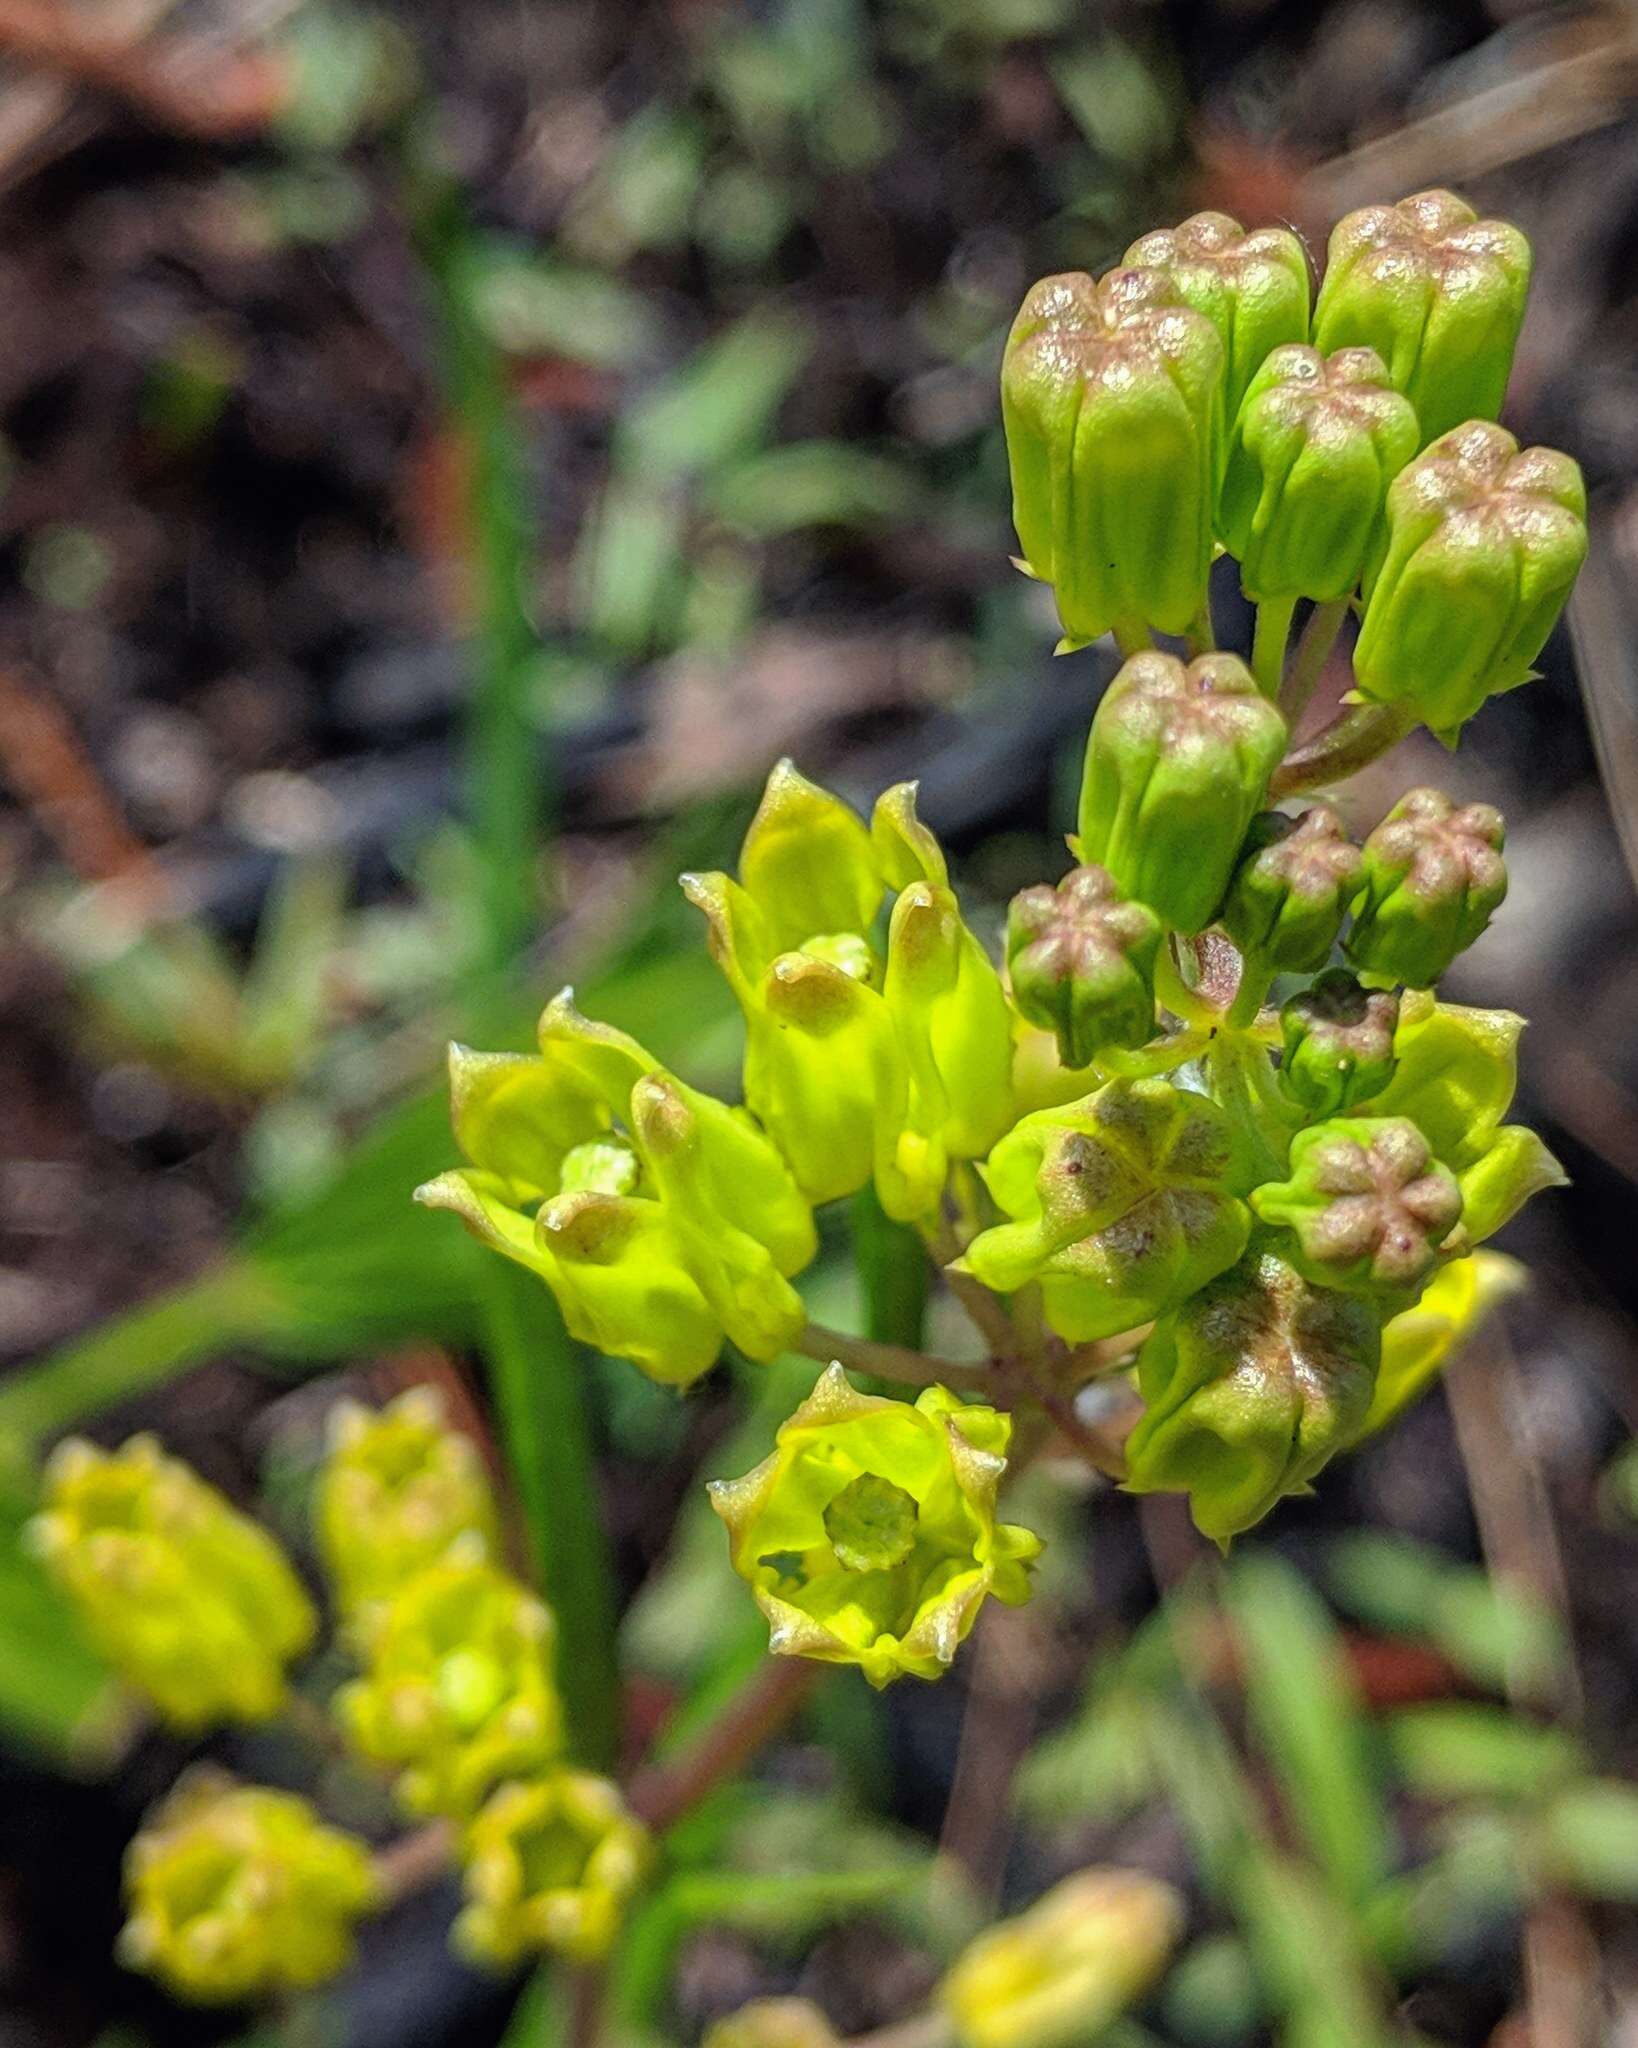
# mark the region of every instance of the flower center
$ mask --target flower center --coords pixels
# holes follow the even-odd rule
[[[916,1539],[918,1508],[912,1495],[886,1479],[869,1473],[860,1475],[831,1500],[823,1512],[824,1528],[838,1562],[847,1570],[859,1572],[890,1569],[909,1556]]]
[[[575,1145],[564,1157],[560,1177],[560,1192],[569,1193],[585,1191],[616,1195],[632,1194],[636,1189],[641,1175],[641,1164],[632,1146],[619,1136],[612,1136]]]

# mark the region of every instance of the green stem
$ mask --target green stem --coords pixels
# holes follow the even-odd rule
[[[536,551],[532,517],[520,458],[521,438],[501,356],[473,311],[479,295],[479,264],[469,216],[457,185],[426,165],[426,144],[412,137],[407,178],[415,245],[431,292],[438,331],[440,380],[450,423],[462,446],[475,634],[473,691],[463,725],[463,780],[466,811],[480,860],[477,909],[485,941],[485,964],[504,967],[525,947],[538,921],[540,844],[554,802],[536,729],[527,709],[541,643],[527,603]]]
[[[920,1386],[937,1384],[982,1385],[983,1366],[925,1354],[898,1345],[849,1336],[818,1323],[808,1322],[796,1339],[792,1348],[822,1363],[838,1362],[849,1369],[894,1382]]]
[[[1141,651],[1152,649],[1154,643],[1152,635],[1148,628],[1142,621],[1116,620],[1111,629],[1117,647],[1123,658],[1128,658]]]
[[[1266,1057],[1260,1048],[1237,1032],[1219,1032],[1206,1057],[1215,1098],[1247,1134],[1255,1155],[1254,1163],[1259,1181],[1280,1178],[1286,1170],[1287,1132],[1270,1117],[1261,1081],[1248,1070],[1252,1061],[1267,1069]]]
[[[1287,643],[1297,598],[1281,596],[1264,600],[1256,605],[1252,659],[1253,673],[1264,695],[1273,700],[1279,696]]]
[[[503,1259],[485,1261],[480,1308],[483,1347],[501,1435],[543,1590],[556,1615],[558,1676],[574,1754],[590,1768],[608,1770],[618,1753],[620,1718],[613,1575],[592,1453],[585,1364],[563,1327],[555,1302],[537,1279]]]
[[[1113,1078],[1134,1080],[1164,1075],[1194,1059],[1209,1042],[1210,1030],[1202,1026],[1191,1025],[1135,1051],[1110,1047],[1099,1052],[1094,1063],[1099,1072]]]
[[[1270,794],[1274,799],[1331,786],[1350,777],[1398,744],[1418,723],[1416,712],[1406,705],[1365,702],[1347,705],[1332,721],[1304,745],[1291,751],[1271,779]]]
[[[1202,591],[1199,605],[1186,635],[1186,650],[1191,660],[1214,649],[1216,638],[1208,584]]]
[[[1174,957],[1170,940],[1159,949],[1156,960],[1155,985],[1158,1001],[1192,1029],[1208,1033],[1221,1021],[1217,1012],[1188,986]]]
[[[1231,1030],[1242,1031],[1254,1023],[1262,1007],[1273,978],[1265,964],[1252,954],[1242,954],[1241,978],[1235,996],[1225,1016],[1225,1026]]]
[[[854,1198],[852,1209],[853,1244],[865,1311],[866,1334],[876,1343],[919,1353],[923,1340],[930,1268],[922,1241],[913,1227],[888,1218],[872,1184],[867,1183]]]
[[[1344,598],[1314,606],[1299,637],[1291,666],[1279,694],[1279,707],[1293,729],[1312,696],[1350,608],[1350,598]]]

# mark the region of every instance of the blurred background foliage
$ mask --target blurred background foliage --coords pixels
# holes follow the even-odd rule
[[[1601,509],[1572,625],[1588,717],[1559,643],[1541,683],[1489,709],[1455,763],[1403,753],[1365,783],[1365,821],[1425,775],[1506,809],[1515,896],[1451,990],[1529,1011],[1525,1094],[1577,1184],[1512,1233],[1535,1292],[1400,1428],[1214,1569],[1171,1508],[1032,1476],[1026,1519],[1054,1537],[1035,1606],[988,1618],[954,1679],[877,1698],[835,1674],[758,1779],[692,1815],[620,1955],[613,2007],[630,2037],[684,2040],[750,1996],[799,1986],[854,2031],[910,2010],[973,1929],[1088,1860],[1140,1862],[1188,1889],[1189,1944],[1126,2044],[1574,2043],[1638,2039],[1638,1571],[1635,918],[1623,857],[1638,818],[1638,357],[1638,19],[1629,6],[1250,0],[642,0],[412,9],[289,0],[0,0],[0,1044],[0,1730],[0,2040],[48,2044],[537,2042],[556,2032],[556,1987],[488,1984],[446,1956],[447,1892],[400,1905],[339,1989],[262,2024],[182,2013],[109,1963],[120,1848],[183,1748],[135,1722],[19,1542],[39,1452],[66,1429],[153,1426],[303,1553],[323,1413],[340,1389],[440,1384],[512,1478],[519,1548],[558,1607],[568,1704],[588,1758],[677,1743],[762,1652],[697,1482],[761,1455],[813,1368],[728,1368],[686,1403],[568,1344],[547,1296],[406,1199],[450,1154],[438,1062],[449,1035],[523,1046],[539,1002],[562,982],[700,1083],[731,1083],[739,1025],[673,877],[728,862],[768,764],[783,751],[859,800],[912,773],[988,928],[1012,888],[1056,872],[1101,652],[1055,663],[1041,594],[1012,572],[995,370],[1009,315],[1036,274],[1108,265],[1137,231],[1205,203],[1322,235],[1360,200],[1449,181],[1528,228],[1541,262],[1509,423],[1580,458]],[[832,1325],[900,1336],[923,1312],[889,1226],[831,1217],[814,1309]],[[282,1737],[237,1734],[209,1747],[273,1781],[323,1787],[354,1824],[383,1830],[386,1813]]]

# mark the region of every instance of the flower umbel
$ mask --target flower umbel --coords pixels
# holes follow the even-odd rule
[[[182,1462],[166,1456],[155,1439],[142,1434],[110,1454],[79,1438],[63,1442],[47,1465],[44,1504],[30,1526],[30,1539],[52,1574],[71,1596],[104,1654],[166,1721],[195,1731],[219,1722],[264,1720],[278,1713],[286,1698],[285,1670],[312,1642],[317,1620],[300,1583],[273,1539]]]
[[[858,1394],[835,1364],[778,1431],[774,1454],[740,1480],[711,1482],[711,1503],[729,1530],[731,1559],[769,1620],[771,1651],[857,1665],[878,1688],[903,1673],[935,1679],[947,1668],[989,1594],[1016,1605],[1029,1597],[1026,1566],[1041,1546],[1028,1530],[996,1521],[995,1497],[1005,1466],[1011,1419],[986,1405],[965,1405],[941,1386],[924,1390],[914,1405]]]
[[[369,1856],[362,1842],[322,1824],[308,1802],[294,1795],[239,1784],[215,1768],[202,1765],[185,1774],[164,1802],[148,1816],[125,1856],[128,1917],[118,1942],[121,1961],[164,1982],[176,1994],[195,2003],[223,2003],[307,1989],[333,1976],[351,1958],[353,1923],[381,1903]]]
[[[554,1760],[561,1746],[561,1711],[552,1671],[552,1615],[540,1602],[494,1566],[479,1562],[447,1562],[425,1570],[364,1617],[365,1673],[339,1691],[334,1709],[350,1740],[366,1759],[397,1774],[397,1793],[410,1811],[466,1819],[501,1781],[536,1772]]]

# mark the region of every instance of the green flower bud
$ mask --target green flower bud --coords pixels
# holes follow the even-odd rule
[[[1429,988],[1484,931],[1507,891],[1502,816],[1491,806],[1479,803],[1460,807],[1435,789],[1416,788],[1403,797],[1366,839],[1364,850],[1364,892],[1345,948],[1351,962],[1365,977],[1385,983],[1400,982],[1415,988]]]
[[[153,1437],[141,1434],[110,1455],[80,1438],[62,1442],[46,1465],[44,1506],[28,1526],[32,1545],[77,1607],[98,1647],[131,1686],[144,1695],[165,1721],[182,1730],[199,1730],[220,1722],[264,1720],[278,1714],[286,1701],[285,1667],[310,1646],[317,1626],[310,1602],[275,1541],[183,1463],[165,1456]]]
[[[1318,976],[1308,989],[1290,998],[1280,1011],[1284,1049],[1280,1078],[1281,1091],[1314,1122],[1335,1117],[1386,1088],[1395,1067],[1394,1042],[1399,1013],[1399,998],[1389,991],[1366,991],[1346,969],[1331,969]]]
[[[1218,908],[1244,836],[1286,746],[1287,726],[1277,709],[1262,696],[1245,664],[1229,653],[1208,654],[1188,663],[1161,651],[1145,651],[1127,661],[1106,690],[1092,723],[1080,799],[1078,858],[1104,867],[1124,894],[1148,905],[1165,923],[1190,936],[1208,924]]]
[[[949,1159],[979,1156],[1011,1119],[1010,1018],[997,972],[961,919],[937,841],[916,816],[913,784],[898,785],[878,799],[871,827],[784,764],[776,769],[741,856],[741,882],[723,874],[683,875],[683,890],[707,917],[712,950],[747,1019],[745,1094],[808,1197],[818,1203],[851,1194],[874,1177],[884,1208],[901,1221],[924,1216],[940,1199]],[[873,927],[885,887],[897,891],[885,959],[876,952]],[[851,927],[805,922],[842,916],[855,920]]]
[[[572,1335],[611,1354],[628,1357],[661,1383],[686,1385],[714,1363],[725,1335],[749,1356],[766,1361],[780,1354],[802,1323],[805,1311],[787,1278],[811,1260],[816,1246],[811,1211],[780,1154],[751,1118],[675,1080],[628,1035],[580,1016],[565,990],[541,1016],[539,1057],[450,1050],[451,1090],[457,1136],[472,1163],[416,1190],[417,1201],[454,1212],[480,1240],[533,1270],[552,1287]]]
[[[1498,1306],[1521,1291],[1528,1284],[1525,1269],[1507,1256],[1484,1250],[1449,1262],[1436,1273],[1415,1305],[1392,1317],[1383,1328],[1381,1362],[1371,1407],[1352,1441],[1359,1442],[1383,1429],[1430,1386],[1444,1366]]]
[[[1296,1241],[1285,1253],[1298,1271],[1316,1284],[1363,1295],[1387,1304],[1418,1291],[1436,1266],[1440,1248],[1461,1219],[1462,1195],[1454,1176],[1432,1156],[1428,1140],[1405,1118],[1350,1118],[1313,1125],[1292,1140],[1288,1181],[1267,1183],[1253,1191],[1250,1204],[1263,1224],[1290,1229]]]
[[[1245,1181],[1234,1123],[1211,1098],[1158,1079],[1113,1081],[1077,1103],[1027,1115],[997,1146],[979,1171],[1007,1221],[977,1235],[958,1265],[1001,1294],[1039,1282],[1046,1321],[1066,1341],[1079,1343],[1133,1328],[1191,1293],[1240,1258],[1251,1221],[1235,1192]]]
[[[936,1999],[954,2025],[959,2048],[1074,2048],[1097,2037],[1159,1979],[1181,1935],[1185,1916],[1183,1900],[1171,1886],[1139,1870],[1112,1867],[1082,1870],[1063,1880],[1023,1914],[987,1929],[963,1951],[939,1987]]]
[[[777,1997],[755,2000],[707,2028],[701,2048],[837,2048],[838,2037],[821,2009],[810,2001],[796,1997]]]
[[[1585,492],[1579,468],[1569,457],[1544,448],[1524,449],[1500,426],[1476,420],[1434,442],[1392,482],[1387,496],[1385,553],[1367,580],[1365,612],[1353,659],[1357,684],[1363,696],[1384,703],[1404,703],[1449,744],[1488,697],[1524,683],[1568,597],[1587,549]]]
[[[179,1998],[201,2004],[227,2003],[309,1989],[336,1975],[351,1959],[353,1923],[383,1903],[365,1845],[321,1823],[306,1799],[239,1783],[211,1766],[198,1766],[186,1773],[163,1803],[148,1816],[126,1853],[124,1875],[129,1916],[118,1940],[119,1961],[157,1979]]]
[[[1268,227],[1247,232],[1230,215],[1202,211],[1171,229],[1154,230],[1135,241],[1122,259],[1126,265],[1154,268],[1167,278],[1183,302],[1210,319],[1225,347],[1225,418],[1231,422],[1256,371],[1274,349],[1308,340],[1311,289],[1307,259],[1300,239],[1286,228]]]
[[[1127,1443],[1128,1491],[1188,1493],[1195,1526],[1220,1545],[1254,1525],[1283,1497],[1303,1493],[1331,1456],[1354,1438],[1370,1406],[1381,1349],[1377,1309],[1358,1297],[1310,1285],[1286,1260],[1264,1250],[1250,1254],[1159,1322],[1140,1352],[1137,1377],[1147,1407]]]
[[[1313,342],[1326,353],[1343,347],[1370,346],[1386,362],[1392,382],[1414,405],[1425,443],[1467,420],[1496,418],[1503,400],[1530,283],[1531,253],[1527,239],[1507,222],[1479,219],[1472,208],[1451,191],[1433,190],[1412,195],[1396,204],[1369,206],[1348,215],[1333,230],[1314,319]]]
[[[1365,572],[1381,528],[1389,485],[1422,444],[1411,403],[1389,385],[1381,359],[1368,348],[1343,349],[1328,359],[1308,345],[1278,348],[1254,375],[1231,430],[1217,528],[1226,548],[1240,560],[1244,590],[1256,600],[1299,596],[1331,603],[1349,596]]]
[[[925,1390],[914,1404],[859,1395],[834,1364],[778,1431],[774,1454],[739,1480],[711,1482],[710,1502],[729,1530],[731,1560],[770,1623],[770,1651],[857,1666],[876,1688],[905,1673],[932,1680],[945,1672],[988,1595],[1019,1605],[1030,1595],[1026,1567],[1041,1547],[1030,1531],[996,1521],[995,1504],[1011,1428],[1010,1418],[987,1406],[965,1404],[940,1386]]]
[[[1347,837],[1337,812],[1319,803],[1297,817],[1266,811],[1253,820],[1222,904],[1219,920],[1245,956],[1273,973],[1313,973],[1325,964],[1345,917],[1364,884],[1363,854]]]
[[[530,1956],[549,1951],[582,1965],[602,1961],[614,1945],[632,1898],[654,1860],[648,1832],[624,1805],[617,1787],[607,1779],[576,1770],[560,1770],[530,1781],[505,1785],[490,1798],[467,1831],[462,1848],[466,1902],[453,1927],[456,1945],[476,1963],[509,1970]]]
[[[1070,1067],[1086,1067],[1105,1046],[1137,1048],[1155,1035],[1154,965],[1162,934],[1160,921],[1144,904],[1125,901],[1105,869],[1082,865],[1057,885],[1041,884],[1014,896],[1008,914],[1006,947],[1014,1002],[1025,1019],[1056,1032],[1061,1058]]]
[[[442,1398],[435,1388],[417,1385],[377,1412],[345,1400],[330,1410],[328,1453],[315,1491],[314,1516],[318,1544],[342,1611],[348,1613],[394,1594],[410,1577],[455,1552],[488,1559],[500,1554],[496,1506],[481,1455],[469,1436],[450,1427]]]
[[[456,1561],[429,1567],[362,1617],[363,1676],[339,1690],[334,1709],[351,1742],[365,1759],[396,1774],[398,1797],[414,1813],[464,1820],[506,1779],[534,1774],[554,1760],[562,1744],[562,1717],[552,1670],[554,1629],[549,1610],[504,1573],[487,1563]]]
[[[1532,1194],[1566,1182],[1560,1165],[1533,1131],[1500,1123],[1517,1088],[1517,1047],[1524,1021],[1513,1013],[1440,1003],[1428,993],[1406,995],[1395,1040],[1396,1068],[1386,1088],[1364,1106],[1372,1116],[1407,1116],[1426,1136],[1436,1157],[1455,1174],[1464,1196],[1460,1240],[1475,1245],[1502,1227]]]
[[[1179,634],[1189,627],[1204,595],[1211,550],[1211,515],[1222,430],[1224,346],[1212,322],[1185,304],[1176,288],[1158,271],[1132,268],[1113,271],[1096,284],[1082,272],[1043,278],[1026,296],[1005,345],[1001,385],[1017,532],[1028,572],[1052,585],[1068,645],[1085,644],[1113,628],[1145,624]]]

